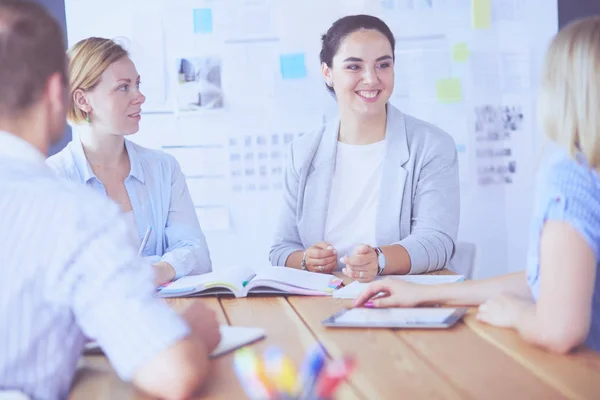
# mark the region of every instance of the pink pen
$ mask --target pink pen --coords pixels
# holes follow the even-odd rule
[[[327,399],[331,398],[336,389],[349,375],[353,370],[355,366],[355,359],[351,357],[344,357],[344,359],[334,361],[328,366],[318,382],[317,390],[318,398],[321,399]]]

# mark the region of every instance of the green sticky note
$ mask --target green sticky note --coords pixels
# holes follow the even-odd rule
[[[474,29],[491,29],[491,0],[471,0],[472,16],[472,25]]]
[[[440,103],[456,103],[462,101],[462,89],[460,79],[456,78],[449,78],[437,81],[436,85],[437,99]]]
[[[452,49],[452,60],[456,62],[464,63],[465,62],[469,59],[470,55],[470,51],[467,44],[465,43],[459,43],[455,45],[454,45]]]

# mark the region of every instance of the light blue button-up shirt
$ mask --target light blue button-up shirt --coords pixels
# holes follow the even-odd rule
[[[174,157],[161,151],[145,148],[125,139],[125,144],[130,160],[131,170],[124,182],[133,210],[137,227],[137,233],[141,242],[149,226],[152,226],[152,232],[142,254],[153,262],[164,261],[170,264],[175,270],[177,278],[191,274],[201,274],[213,270],[205,237],[200,227],[193,203],[184,176],[178,163]],[[56,173],[70,180],[82,183],[106,196],[105,187],[95,175],[87,160],[80,139],[74,139],[59,153],[47,159],[47,163]]]
[[[136,250],[128,240],[129,234],[123,215],[115,204],[81,185],[58,178],[44,163],[44,155],[28,142],[10,133],[0,132],[0,244],[2,277],[0,281],[0,390],[18,390],[37,400],[58,400],[67,398],[86,337],[95,338],[122,379],[128,380],[151,359],[189,334],[189,327],[167,304],[156,296],[151,267],[137,256]]]
[[[579,153],[576,161],[563,150],[555,145],[548,148],[548,154],[541,166],[538,173],[535,201],[532,221],[530,245],[526,270],[528,282],[534,298],[538,299],[540,288],[540,275],[545,272],[540,267],[540,256],[539,252],[541,233],[545,222],[551,220],[558,220],[568,222],[585,240],[596,257],[596,278],[592,303],[591,325],[585,344],[596,351],[600,351],[600,176],[597,171],[589,167],[583,156]],[[569,273],[569,266],[565,266],[565,273]]]

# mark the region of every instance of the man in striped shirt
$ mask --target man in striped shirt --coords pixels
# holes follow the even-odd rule
[[[181,318],[155,296],[151,266],[144,264],[130,245],[126,222],[122,218],[118,207],[85,187],[57,179],[43,162],[50,145],[60,139],[64,130],[68,91],[64,40],[58,24],[39,6],[24,0],[0,0],[0,211],[0,255],[0,390],[18,390],[35,399],[60,399],[67,398],[86,335],[97,340],[120,376],[152,395],[163,398],[187,398],[201,383],[207,374],[209,354],[219,341],[218,325],[212,312],[197,302]]]

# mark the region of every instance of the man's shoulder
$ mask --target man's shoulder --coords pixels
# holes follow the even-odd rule
[[[70,215],[74,217],[84,216],[101,221],[105,217],[119,212],[118,206],[110,200],[82,184],[57,176],[47,167],[38,171],[33,172],[23,171],[24,179],[14,180],[10,185],[19,190],[19,196],[25,199],[40,199],[33,203],[35,207],[39,207],[42,213],[62,215]]]
[[[71,141],[59,152],[51,156],[46,159],[46,164],[56,173],[61,176],[69,177],[73,172],[76,168],[75,163],[73,152],[73,142]]]

